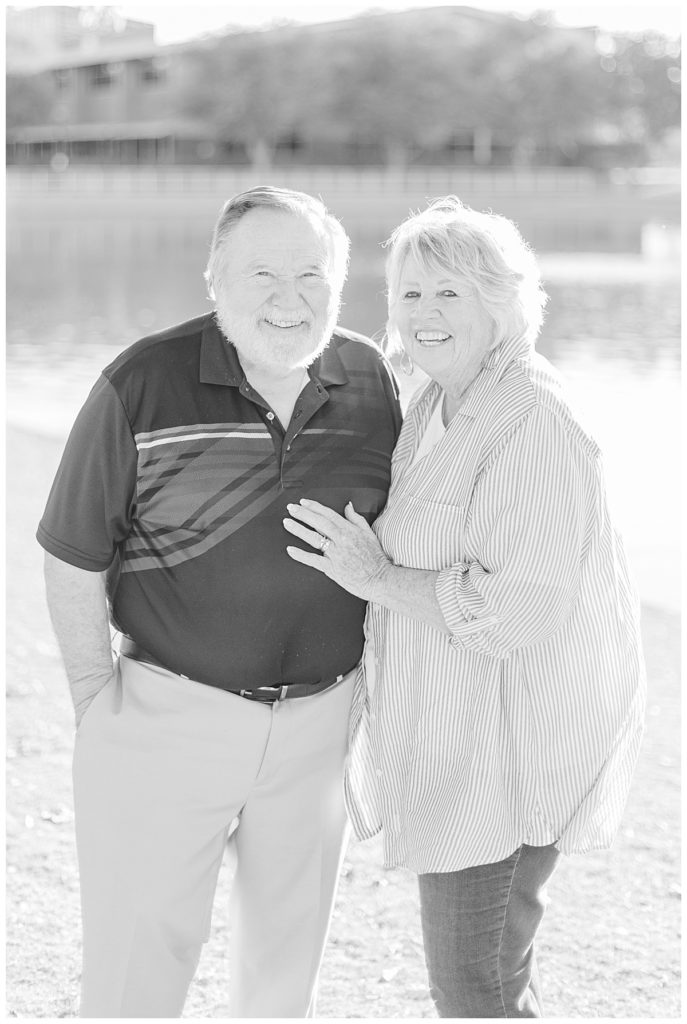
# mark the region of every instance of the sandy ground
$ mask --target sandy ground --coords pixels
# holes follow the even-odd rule
[[[33,536],[63,443],[12,429],[8,433],[7,745],[8,833],[7,874],[7,1016],[12,1017],[72,1017],[77,1010],[79,967],[79,911],[70,780],[73,723],[66,687],[43,596],[41,577],[42,554]],[[540,959],[548,1016],[578,1018],[680,1018],[680,981],[679,621],[675,614],[645,606],[643,624],[649,683],[646,736],[622,829],[612,851],[563,860],[550,887],[551,904],[541,932]],[[378,842],[349,846],[321,977],[318,1013],[323,1018],[418,1018],[434,1016],[423,962],[415,879],[409,872],[382,869]],[[187,1001],[186,1018],[227,1016],[227,910],[232,866],[229,857],[220,879],[211,935]]]

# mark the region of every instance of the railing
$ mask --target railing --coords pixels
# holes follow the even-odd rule
[[[493,194],[527,192],[587,192],[610,180],[588,169],[549,168],[509,169],[436,168],[399,170],[376,168],[305,167],[263,169],[226,167],[202,168],[190,166],[156,167],[71,167],[64,171],[55,171],[45,167],[12,167],[6,169],[7,194],[51,192],[97,194],[101,193],[150,194],[207,194],[235,192],[259,183],[277,184],[313,192],[366,194],[420,192],[431,196],[466,191],[483,191]]]

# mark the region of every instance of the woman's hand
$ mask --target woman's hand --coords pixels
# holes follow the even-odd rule
[[[290,504],[286,507],[293,518],[282,520],[287,530],[316,549],[317,555],[289,545],[286,550],[290,557],[323,573],[352,594],[365,600],[374,600],[374,588],[392,565],[384,553],[367,521],[354,510],[351,501],[346,505],[344,518],[328,507],[310,499],[301,499],[300,504]]]

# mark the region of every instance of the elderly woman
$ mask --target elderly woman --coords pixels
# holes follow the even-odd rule
[[[609,515],[599,448],[572,415],[553,367],[533,352],[545,301],[534,256],[509,220],[474,211],[449,196],[403,223],[391,237],[388,260],[389,338],[403,344],[402,366],[416,364],[431,378],[410,404],[393,459],[388,504],[371,529],[349,503],[344,518],[312,500],[289,506],[288,531],[310,548],[290,546],[288,553],[368,602],[367,643],[353,711],[347,787],[348,807],[360,838],[383,830],[386,865],[407,867],[418,873],[422,925],[432,997],[442,1017],[534,1017],[543,1015],[533,942],[545,907],[545,888],[560,855],[609,847],[619,823],[642,734],[644,684],[637,609],[622,547]]]

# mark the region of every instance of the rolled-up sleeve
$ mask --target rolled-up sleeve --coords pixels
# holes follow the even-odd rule
[[[589,458],[556,415],[540,405],[528,413],[488,461],[477,480],[470,504],[466,528],[465,560],[439,572],[435,591],[454,646],[479,651],[497,658],[508,658],[515,649],[544,642],[562,626],[572,610],[579,588],[588,498],[589,475],[584,462]]]

